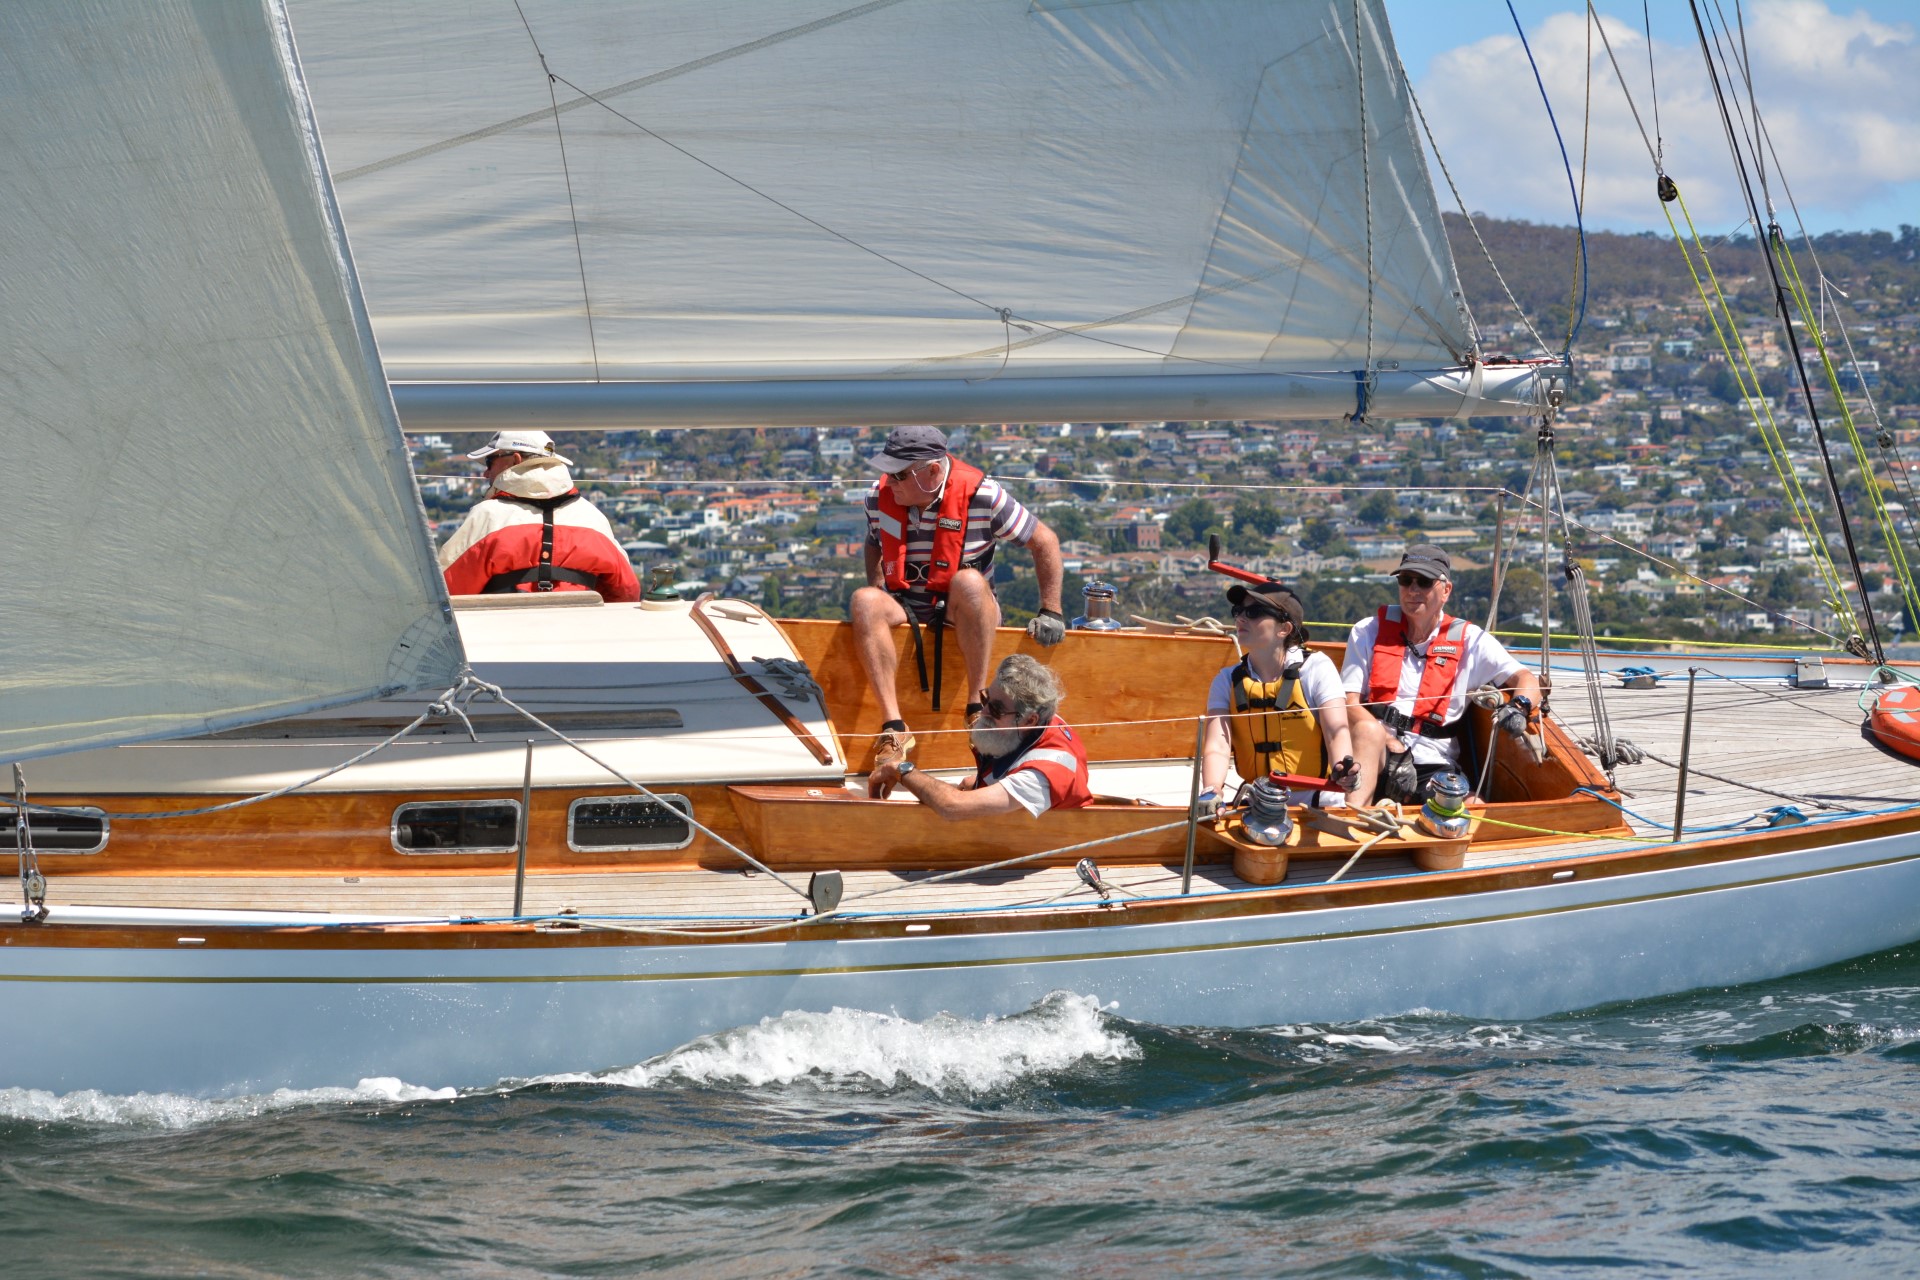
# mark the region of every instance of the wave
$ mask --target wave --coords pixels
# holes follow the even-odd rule
[[[942,1094],[985,1095],[1088,1062],[1114,1063],[1141,1058],[1142,1051],[1091,996],[1056,991],[1021,1013],[1002,1018],[969,1019],[942,1014],[917,1022],[895,1015],[839,1008],[826,1012],[790,1012],[702,1038],[643,1063],[602,1072],[554,1074],[469,1090],[415,1085],[390,1077],[364,1079],[351,1087],[328,1086],[218,1099],[164,1093],[110,1094],[88,1089],[65,1094],[22,1088],[0,1088],[0,1123],[177,1129],[304,1109],[451,1100],[466,1096],[493,1096],[533,1087],[584,1084],[640,1089],[693,1086],[755,1088],[801,1083],[842,1091],[885,1091],[916,1086]]]
[[[334,1086],[305,1089],[281,1089],[265,1094],[222,1099],[207,1099],[169,1093],[116,1095],[89,1089],[61,1095],[40,1089],[0,1088],[0,1119],[39,1124],[70,1124],[168,1129],[182,1129],[221,1121],[322,1106],[445,1100],[457,1097],[456,1089],[415,1086],[391,1077],[363,1079],[351,1088]]]
[[[1085,1062],[1117,1062],[1141,1058],[1142,1049],[1110,1020],[1096,997],[1056,991],[1021,1013],[1003,1018],[971,1019],[942,1014],[917,1022],[896,1015],[841,1008],[825,1012],[792,1012],[766,1017],[756,1024],[706,1036],[647,1062],[608,1072],[544,1076],[526,1083],[543,1085],[585,1083],[641,1088],[684,1085],[756,1088],[805,1082],[832,1089],[889,1090],[913,1086],[944,1094],[985,1095],[1037,1076],[1060,1072]]]

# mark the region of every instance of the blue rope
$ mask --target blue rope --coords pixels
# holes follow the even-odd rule
[[[1587,302],[1588,279],[1587,248],[1584,232],[1583,213],[1568,154],[1540,73],[1520,20],[1511,0],[1507,0],[1507,6],[1526,53],[1558,144],[1567,176],[1575,215],[1579,249],[1581,289],[1576,317],[1562,352],[1562,359],[1570,363],[1571,344],[1583,323]]]

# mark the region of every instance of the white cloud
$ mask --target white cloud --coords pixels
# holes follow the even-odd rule
[[[1746,39],[1759,109],[1795,197],[1816,226],[1818,209],[1830,224],[1920,178],[1920,40],[1911,26],[1880,21],[1863,12],[1837,13],[1823,0],[1756,0],[1746,7]],[[1572,202],[1566,176],[1519,39],[1509,33],[1438,53],[1418,89],[1449,167],[1471,209],[1559,224],[1572,222]],[[1703,232],[1725,233],[1746,215],[1714,95],[1697,44],[1669,43],[1656,35],[1654,53],[1665,161]],[[1665,226],[1654,192],[1653,166],[1597,33],[1592,42],[1592,109],[1586,183],[1588,224],[1624,228]],[[1588,47],[1585,11],[1578,9],[1550,16],[1528,33],[1577,174],[1579,167]],[[1634,24],[1603,14],[1602,21],[1649,134],[1655,129],[1645,36]],[[1794,226],[1771,153],[1766,164],[1783,225]],[[1744,108],[1747,86],[1734,86]]]

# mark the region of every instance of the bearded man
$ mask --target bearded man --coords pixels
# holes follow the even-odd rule
[[[885,798],[897,784],[949,822],[1026,810],[1036,818],[1049,810],[1077,808],[1091,804],[1089,769],[1083,744],[1056,712],[1064,694],[1056,674],[1028,654],[1014,654],[1001,661],[969,733],[977,763],[976,774],[957,786],[931,776],[897,755],[884,758],[869,776],[869,794]]]

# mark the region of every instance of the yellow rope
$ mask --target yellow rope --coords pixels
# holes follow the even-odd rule
[[[1571,832],[1526,825],[1482,816],[1477,820],[1481,823],[1534,833],[1559,837],[1613,843],[1621,842],[1651,844],[1662,844],[1671,843],[1671,836],[1658,838],[1599,834],[1590,832]]]
[[[1608,636],[1595,637],[1602,643],[1616,642],[1638,644],[1683,645],[1692,648],[1742,649],[1774,652],[1807,653],[1810,646],[1735,642],[1704,639],[1677,639],[1669,637]],[[1539,631],[1497,630],[1491,633],[1498,637],[1538,639]],[[1345,628],[1350,624],[1327,621],[1308,620],[1308,627]]]
[[[1827,603],[1836,615],[1846,619],[1850,629],[1859,630],[1859,624],[1840,581],[1811,501],[1794,472],[1785,442],[1768,402],[1761,393],[1760,378],[1738,334],[1732,312],[1686,203],[1676,186],[1676,198],[1714,293],[1710,298],[1694,258],[1671,215],[1670,207],[1663,201],[1662,208],[1722,348],[1733,371],[1749,413],[1757,427],[1796,520],[1814,558],[1828,596]]]
[[[1815,312],[1784,235],[1776,235],[1774,242],[1788,271],[1788,278],[1795,302],[1820,357],[1821,365],[1845,426],[1868,498],[1911,615],[1920,618],[1920,593],[1916,592],[1912,574],[1879,485],[1874,480],[1871,462],[1850,407],[1847,403]]]

